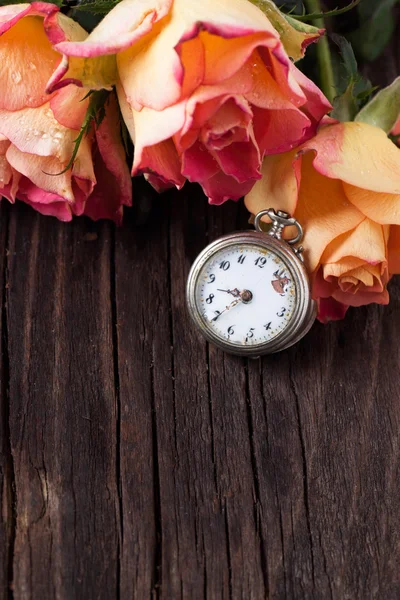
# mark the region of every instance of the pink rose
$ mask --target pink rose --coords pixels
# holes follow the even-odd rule
[[[44,3],[33,3],[0,7],[0,83],[2,91],[0,98],[0,194],[12,202],[19,198],[43,214],[55,216],[64,221],[70,221],[73,215],[87,215],[94,219],[109,218],[119,223],[122,217],[123,205],[131,205],[131,181],[119,135],[116,97],[110,96],[103,122],[88,136],[83,139],[72,167],[63,174],[56,175],[64,170],[70,160],[88,105],[88,100],[82,101],[86,92],[70,84],[49,96],[45,91],[46,84],[62,58],[52,47],[51,42],[63,39],[83,39],[87,34],[75,23],[60,13],[55,5]]]
[[[83,68],[80,72],[76,57],[83,57],[87,66],[98,57],[115,57],[118,74],[118,95],[123,115],[135,145],[132,175],[144,173],[155,188],[161,190],[174,185],[181,188],[186,180],[200,183],[212,203],[219,204],[230,198],[237,199],[247,193],[261,176],[260,169],[263,156],[286,151],[300,144],[313,135],[321,118],[331,107],[318,88],[299,71],[287,56],[278,34],[262,11],[246,0],[122,0],[84,41],[59,42],[55,48],[64,54],[63,68],[58,69],[50,82],[49,89],[53,90],[64,84],[63,73],[88,86]],[[96,87],[106,86],[103,75]]]
[[[295,151],[264,159],[263,176],[246,198],[246,205],[253,214],[270,207],[284,210],[295,216],[305,229],[304,245],[306,265],[311,276],[314,297],[319,303],[319,319],[323,322],[344,317],[349,306],[359,306],[371,303],[387,304],[389,300],[387,284],[392,275],[400,272],[400,151],[387,137],[384,131],[368,124],[350,122],[323,126],[314,138]]]

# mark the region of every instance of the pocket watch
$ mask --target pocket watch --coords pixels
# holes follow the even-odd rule
[[[296,246],[303,238],[303,229],[298,221],[285,212],[268,209],[257,214],[254,222],[255,230],[233,233],[220,238],[209,245],[199,254],[190,271],[187,284],[186,296],[189,313],[196,327],[209,342],[232,354],[254,357],[284,350],[297,342],[309,331],[316,317],[316,302],[312,299],[308,276],[303,263],[302,246]],[[285,227],[295,227],[296,235],[291,239],[281,239]],[[271,219],[270,231],[264,232],[261,228],[261,219],[265,214]]]

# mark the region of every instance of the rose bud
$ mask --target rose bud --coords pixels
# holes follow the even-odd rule
[[[315,138],[305,143],[301,148],[286,154],[265,158],[263,165],[263,177],[246,197],[246,206],[253,214],[270,207],[287,211],[297,219],[304,228],[305,263],[311,276],[313,296],[319,303],[319,319],[323,322],[343,318],[349,306],[359,306],[372,303],[387,304],[389,300],[387,284],[392,275],[400,272],[400,151],[387,137],[384,131],[368,124],[351,122],[322,126]]]
[[[117,101],[111,94],[105,107],[105,118],[88,135],[83,137],[73,164],[67,169],[88,107],[89,99],[83,99],[88,92],[70,84],[49,96],[45,91],[46,84],[62,58],[52,47],[51,41],[65,39],[84,39],[86,32],[70,19],[61,14],[55,5],[44,3],[7,5],[0,8],[0,59],[2,63],[0,74],[0,84],[3,91],[0,97],[0,193],[10,201],[22,200],[43,214],[55,216],[64,221],[70,221],[73,215],[85,214],[94,219],[109,218],[119,223],[122,217],[123,205],[131,205],[131,183],[119,134]]]
[[[262,11],[246,0],[221,0],[217,3],[212,0],[122,0],[84,41],[59,42],[55,48],[64,54],[63,69],[58,69],[50,81],[49,89],[53,90],[64,84],[63,76],[67,70],[83,85],[88,86],[84,69],[79,69],[78,59],[83,60],[92,74],[91,60],[115,56],[119,79],[118,92],[122,112],[135,146],[132,175],[144,173],[155,188],[161,190],[171,186],[182,187],[186,180],[199,183],[212,203],[219,204],[230,198],[235,200],[247,193],[261,176],[260,168],[263,156],[289,150],[313,136],[323,115],[329,111],[330,105],[319,89],[296,68],[287,55],[278,34]],[[106,78],[102,75],[95,87],[107,85]]]

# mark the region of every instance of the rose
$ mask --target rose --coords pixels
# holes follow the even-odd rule
[[[388,304],[387,284],[392,274],[400,272],[400,152],[381,129],[362,123],[338,123],[323,126],[314,138],[295,151],[278,156],[266,157],[263,166],[263,177],[246,198],[246,206],[254,214],[270,206],[287,211],[296,217],[305,229],[304,245],[306,265],[311,275],[313,295],[319,302],[319,318],[322,322],[343,317],[348,307],[373,303]]]
[[[70,84],[49,96],[45,92],[46,84],[62,57],[52,49],[51,40],[70,39],[82,39],[87,35],[76,23],[59,13],[56,6],[42,2],[23,5],[11,5],[0,8],[0,83],[2,91],[0,98],[0,194],[12,202],[17,198],[29,204],[41,213],[55,216],[64,221],[70,221],[73,215],[85,214],[94,219],[110,218],[120,223],[122,216],[122,205],[131,205],[131,182],[118,132],[118,116],[116,99],[111,96],[106,107],[106,114],[101,124],[88,136],[83,139],[71,168],[66,170],[74,149],[74,144],[84,119],[89,100],[82,100],[87,92]]]
[[[260,175],[262,156],[289,150],[313,135],[320,120],[331,107],[320,90],[292,64],[282,45],[277,32],[263,12],[246,0],[122,0],[103,20],[87,39],[81,42],[62,42],[55,45],[56,49],[64,54],[63,68],[56,72],[49,85],[49,91],[63,85],[65,70],[72,74],[77,83],[87,85],[84,71],[77,66],[77,56],[88,65],[97,57],[116,56],[119,78],[118,93],[123,115],[135,145],[135,151],[132,175],[143,173],[158,190],[175,184],[180,189],[186,179],[200,183],[211,202],[218,204],[229,198],[237,199],[249,191]],[[106,84],[103,76],[98,88]]]

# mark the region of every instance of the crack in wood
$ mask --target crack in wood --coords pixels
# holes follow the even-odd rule
[[[121,457],[121,414],[120,381],[118,351],[119,346],[118,333],[118,317],[116,299],[116,267],[115,250],[116,242],[115,229],[110,226],[110,289],[111,323],[113,346],[113,361],[114,383],[114,389],[116,404],[116,421],[115,425],[116,433],[115,466],[116,485],[118,500],[118,516],[116,520],[118,523],[118,546],[117,550],[118,558],[116,569],[117,588],[116,591],[116,599],[119,600],[121,592],[121,556],[123,551],[124,539],[124,512],[122,492]]]

